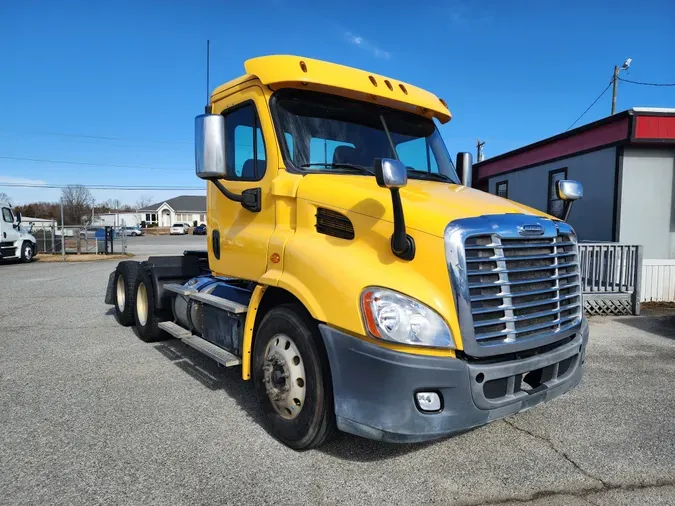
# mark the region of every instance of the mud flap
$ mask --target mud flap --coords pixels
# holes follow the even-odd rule
[[[110,305],[115,305],[114,295],[114,291],[115,271],[110,273],[107,287],[105,297],[104,303]]]

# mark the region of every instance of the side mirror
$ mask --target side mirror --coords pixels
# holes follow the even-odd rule
[[[225,120],[223,116],[218,114],[204,114],[195,117],[195,168],[197,177],[204,179],[220,178],[224,177],[226,173],[225,128]]]
[[[564,201],[563,214],[561,218],[566,222],[568,218],[571,210],[572,203],[577,200],[581,199],[583,196],[583,186],[580,182],[573,180],[559,180],[556,185],[556,192],[559,199]]]
[[[580,182],[573,180],[561,180],[557,182],[557,187],[556,189],[559,200],[569,201],[580,200],[583,196],[583,186]]]
[[[390,189],[394,188],[398,189],[407,185],[407,173],[405,165],[398,160],[383,158],[374,160],[374,168],[377,184],[381,187],[389,188]]]
[[[456,159],[456,169],[461,181],[464,186],[471,187],[472,183],[472,169],[473,171],[472,162],[472,157],[471,153],[465,152],[458,152]]]
[[[407,171],[405,165],[399,160],[383,158],[374,160],[374,171],[377,183],[381,187],[388,188],[391,192],[394,221],[394,232],[390,240],[392,252],[399,258],[409,261],[413,259],[415,255],[415,243],[413,238],[407,234],[402,204],[399,189],[407,185]]]
[[[16,216],[17,222],[17,224],[20,224],[22,220],[22,217],[20,212],[17,212]]]

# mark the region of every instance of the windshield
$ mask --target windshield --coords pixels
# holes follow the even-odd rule
[[[286,165],[303,171],[320,172],[351,173],[358,171],[365,174],[372,173],[375,158],[396,158],[383,126],[383,118],[389,129],[398,157],[407,168],[409,177],[459,183],[459,179],[440,135],[433,121],[422,116],[363,102],[321,93],[286,89],[276,93],[273,98],[272,105]]]

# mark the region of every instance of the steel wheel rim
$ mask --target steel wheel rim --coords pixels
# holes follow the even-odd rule
[[[298,347],[291,338],[284,334],[277,334],[271,339],[266,348],[263,369],[263,379],[267,395],[275,411],[283,418],[289,420],[295,419],[301,412],[305,404],[306,382],[304,363]]]
[[[123,313],[125,307],[126,298],[124,278],[120,275],[117,280],[116,287],[116,298],[118,310]]]
[[[24,255],[27,260],[30,260],[32,257],[32,249],[30,246],[26,246],[25,249]]]
[[[138,322],[141,326],[145,326],[147,322],[148,312],[148,304],[147,291],[144,283],[140,283],[137,290],[136,304],[137,310],[137,316]]]

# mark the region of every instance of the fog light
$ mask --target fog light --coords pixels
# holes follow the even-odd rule
[[[416,398],[417,404],[420,410],[430,412],[435,411],[439,411],[441,408],[441,402],[439,394],[432,392],[420,392],[416,394]]]

